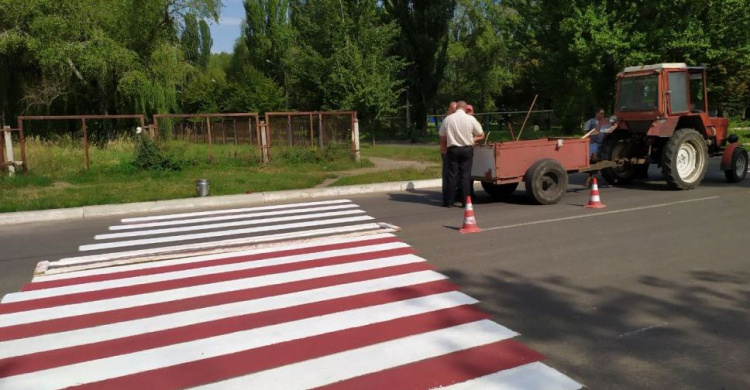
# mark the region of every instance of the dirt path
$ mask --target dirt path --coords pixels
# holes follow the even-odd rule
[[[435,163],[413,161],[397,160],[375,157],[367,157],[376,166],[365,168],[360,168],[351,170],[336,172],[338,176],[335,178],[327,179],[315,187],[318,188],[327,187],[344,177],[354,176],[377,172],[409,168],[422,169],[439,165]]]

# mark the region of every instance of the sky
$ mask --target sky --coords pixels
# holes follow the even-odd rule
[[[240,25],[244,18],[244,13],[243,0],[223,0],[224,6],[221,12],[220,19],[218,24],[211,22],[210,26],[213,43],[212,52],[215,53],[225,52],[230,53],[232,52],[235,40],[241,35],[241,29]]]

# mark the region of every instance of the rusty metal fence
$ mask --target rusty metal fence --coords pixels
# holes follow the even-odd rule
[[[90,169],[88,121],[135,119],[139,121],[140,127],[155,139],[167,139],[209,144],[209,161],[214,164],[213,144],[232,145],[256,145],[261,162],[270,162],[270,150],[272,146],[283,147],[348,147],[355,158],[359,160],[359,143],[357,115],[355,111],[336,111],[330,112],[316,111],[314,112],[270,112],[266,114],[263,121],[257,113],[180,114],[157,114],[153,116],[153,125],[146,125],[145,115],[75,115],[53,116],[18,116],[18,135],[24,172],[28,165],[24,141],[24,122],[29,121],[81,121],[81,132],[73,132],[82,138],[86,169]]]

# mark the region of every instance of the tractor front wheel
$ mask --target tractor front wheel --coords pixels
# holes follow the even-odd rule
[[[731,168],[725,171],[725,176],[727,181],[731,183],[736,183],[743,180],[746,176],[748,171],[748,154],[746,150],[742,147],[738,147],[733,150],[731,161]]]
[[[662,153],[662,172],[670,188],[682,190],[692,189],[699,185],[706,174],[708,157],[707,145],[702,135],[693,129],[680,129],[673,134],[666,143]]]

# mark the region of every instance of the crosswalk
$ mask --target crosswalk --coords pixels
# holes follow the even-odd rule
[[[0,389],[57,389],[61,388],[124,389],[175,389],[192,388],[225,389],[578,389],[582,385],[544,364],[543,356],[513,339],[519,334],[491,320],[489,315],[474,307],[478,301],[463,293],[396,236],[397,227],[376,221],[350,200],[325,201],[165,215],[125,219],[81,248],[78,256],[39,263],[32,281],[17,293],[6,294],[0,305]]]

